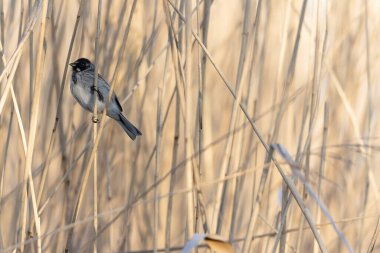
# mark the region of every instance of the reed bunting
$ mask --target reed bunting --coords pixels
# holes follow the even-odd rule
[[[70,64],[72,68],[72,74],[70,84],[70,89],[72,94],[78,103],[85,109],[91,112],[94,110],[94,105],[95,93],[97,96],[97,109],[98,113],[102,113],[107,103],[110,87],[108,83],[98,73],[98,85],[97,90],[94,85],[95,75],[95,66],[87,58],[81,58]],[[143,135],[132,123],[128,121],[122,113],[122,108],[117,96],[113,93],[106,112],[108,116],[117,121],[132,140],[135,140],[136,136]]]

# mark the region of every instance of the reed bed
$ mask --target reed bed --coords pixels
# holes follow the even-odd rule
[[[0,252],[179,252],[197,233],[207,241],[200,241],[198,252],[210,252],[207,240],[220,239],[231,245],[235,252],[379,252],[380,190],[378,109],[380,56],[379,2],[373,1],[242,0],[238,1],[184,0],[141,1],[31,0],[12,1],[0,0]],[[68,64],[80,57],[89,58],[117,94],[127,116],[144,134],[133,143],[118,125],[103,114],[94,115],[84,110],[74,100],[69,90],[71,71]]]

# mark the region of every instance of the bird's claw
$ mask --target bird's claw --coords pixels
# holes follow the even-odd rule
[[[100,120],[99,119],[97,116],[92,116],[92,122],[96,124],[97,122],[98,124]]]

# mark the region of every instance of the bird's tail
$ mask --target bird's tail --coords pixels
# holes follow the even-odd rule
[[[132,140],[135,140],[136,136],[142,135],[142,134],[139,129],[138,129],[130,122],[126,119],[122,113],[120,113],[119,116],[120,120],[118,120],[118,122],[124,130]]]

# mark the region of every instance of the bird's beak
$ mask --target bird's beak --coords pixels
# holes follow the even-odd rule
[[[69,64],[71,67],[75,67],[77,65],[75,63],[71,63]]]

